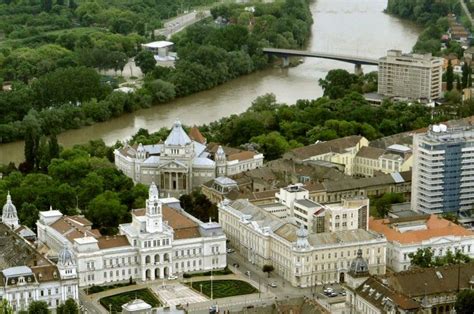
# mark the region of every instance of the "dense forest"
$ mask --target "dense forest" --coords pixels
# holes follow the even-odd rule
[[[284,48],[303,47],[309,37],[312,20],[307,0],[288,0],[265,4],[257,3],[250,11],[246,5],[230,4],[219,5],[212,9],[213,17],[188,28],[173,37],[179,58],[174,68],[156,66],[152,54],[141,50],[140,43],[155,39],[151,30],[161,25],[161,21],[183,8],[201,4],[208,4],[212,0],[184,0],[170,4],[171,10],[162,10],[160,6],[168,6],[167,1],[162,2],[114,0],[104,1],[42,1],[4,1],[0,6],[0,36],[4,37],[0,42],[0,82],[12,82],[12,91],[0,91],[0,143],[27,138],[33,132],[37,134],[53,135],[65,130],[107,120],[113,117],[158,103],[164,103],[174,98],[210,88],[234,78],[268,66],[272,60],[262,53],[261,48],[268,46]],[[132,56],[145,75],[143,86],[132,94],[111,91],[116,85],[114,80],[100,75],[100,71],[112,69],[119,73]],[[223,23],[214,23],[218,17]]]
[[[468,20],[461,15],[462,10],[458,0],[442,0],[438,1],[426,0],[389,0],[386,11],[387,13],[395,15],[404,19],[408,19],[422,25],[424,28],[413,48],[413,52],[424,53],[430,52],[435,55],[447,54],[453,52],[462,56],[462,49],[460,44],[454,41],[446,42],[447,48],[441,52],[442,35],[446,33],[449,27],[447,16],[450,12],[458,16],[458,18],[466,27],[470,28],[471,26]]]

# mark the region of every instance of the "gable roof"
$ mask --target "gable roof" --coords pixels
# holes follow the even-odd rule
[[[359,286],[356,290],[357,295],[361,297],[377,308],[382,310],[384,314],[389,300],[393,304],[399,308],[406,310],[415,310],[420,308],[420,304],[403,294],[398,292],[387,286],[377,279],[373,277],[366,280],[363,284]]]
[[[97,238],[101,236],[99,230],[89,228],[92,224],[86,219],[81,217],[80,219],[76,216],[68,217],[70,216],[63,216],[49,226],[58,232],[72,242],[74,239],[83,237],[85,234],[92,237]]]
[[[100,249],[106,249],[120,247],[130,246],[130,244],[126,236],[124,235],[116,235],[114,236],[105,236],[98,238],[98,245]]]
[[[383,149],[372,147],[368,147],[364,146],[363,148],[362,146],[356,155],[356,157],[358,157],[372,159],[377,159],[384,154],[385,150]]]
[[[204,144],[206,143],[206,138],[204,137],[196,126],[193,126],[189,131],[188,135],[191,139],[191,140]]]
[[[289,159],[292,157],[303,160],[316,156],[333,152],[334,153],[343,153],[347,149],[356,146],[360,141],[363,137],[358,135],[354,135],[319,143],[314,144],[294,149],[289,152],[285,154],[287,159]]]
[[[387,279],[390,286],[397,291],[411,297],[415,297],[427,295],[453,293],[457,293],[458,289],[466,289],[470,288],[470,282],[474,275],[474,262],[458,265],[452,265],[440,267],[425,268],[399,272],[390,274]]]

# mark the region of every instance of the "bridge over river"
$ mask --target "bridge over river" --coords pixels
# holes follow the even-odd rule
[[[316,58],[327,59],[344,62],[351,63],[355,65],[355,74],[362,74],[362,65],[378,65],[378,59],[346,55],[342,55],[330,53],[316,52],[307,51],[299,50],[286,49],[270,48],[263,48],[262,52],[269,54],[283,57],[283,66],[286,67],[289,65],[289,57],[295,56],[300,57],[311,57]]]

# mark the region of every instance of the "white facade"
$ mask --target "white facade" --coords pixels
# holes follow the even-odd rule
[[[434,57],[430,54],[404,54],[398,50],[389,50],[386,56],[379,59],[378,83],[378,93],[388,97],[399,97],[413,99],[434,99],[441,98],[442,94],[442,72],[443,58]]]
[[[264,157],[261,153],[245,152],[246,154],[235,154],[235,156],[226,156],[221,146],[212,160],[204,141],[199,142],[191,139],[183,129],[181,124],[178,120],[173,126],[169,135],[163,144],[147,145],[140,144],[135,147],[128,146],[114,151],[116,167],[122,171],[136,182],[147,184],[157,182],[163,195],[177,196],[190,193],[195,188],[217,176],[226,176],[257,168],[262,166]]]
[[[349,269],[351,261],[355,258],[358,249],[362,249],[363,255],[368,261],[370,274],[385,274],[385,262],[386,238],[368,231],[359,229],[317,234],[310,232],[303,227],[299,228],[295,225],[273,215],[260,208],[253,205],[246,200],[237,200],[233,202],[226,201],[219,204],[219,220],[232,246],[250,261],[260,267],[267,264],[273,265],[277,273],[294,286],[308,287],[313,285],[334,282],[343,282],[345,274]]]
[[[156,185],[152,183],[146,209],[137,209],[132,212],[132,223],[119,225],[120,235],[114,236],[102,236],[95,230],[85,227],[74,217],[65,217],[61,216],[52,222],[47,216],[49,212],[40,212],[40,219],[37,224],[39,241],[43,242],[54,251],[60,243],[67,241],[72,244],[72,249],[77,265],[80,286],[100,285],[132,279],[140,281],[164,279],[173,274],[181,274],[187,272],[207,271],[213,269],[223,269],[226,265],[226,238],[219,224],[213,222],[203,223],[185,212],[179,206],[179,200],[172,198],[160,199]],[[62,233],[64,222],[73,228]]]
[[[375,219],[371,218],[369,225],[371,230],[385,236],[388,240],[387,253],[387,266],[397,272],[410,269],[410,253],[416,253],[418,249],[431,248],[435,257],[445,256],[449,250],[454,254],[457,250],[474,259],[474,232],[470,231],[459,225],[453,223],[436,215],[429,216],[417,216],[410,219]]]
[[[427,133],[416,134],[413,140],[414,160],[412,186],[412,209],[430,214],[435,213],[467,211],[471,209],[474,203],[474,130],[470,128],[448,128],[444,125],[432,125]]]

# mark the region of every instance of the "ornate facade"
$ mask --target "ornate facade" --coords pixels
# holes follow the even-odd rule
[[[230,175],[257,168],[263,165],[263,155],[255,152],[228,148],[228,153],[223,146],[218,146],[216,152],[212,151],[213,145],[208,144],[197,128],[193,128],[190,133],[191,137],[184,131],[180,122],[176,120],[165,142],[153,145],[141,145],[127,146],[114,151],[116,166],[136,182],[147,184],[157,182],[163,195],[177,196],[189,193],[196,187],[218,176]]]
[[[31,301],[43,301],[47,303],[50,310],[54,310],[69,298],[78,301],[78,281],[76,271],[76,266],[71,253],[67,246],[62,247],[56,264],[51,260],[43,255],[26,239],[22,235],[21,231],[30,230],[19,225],[16,208],[12,202],[9,193],[3,209],[0,228],[0,299],[6,299],[12,307],[15,313],[26,309]]]
[[[39,242],[46,244],[53,255],[66,242],[70,246],[77,265],[80,286],[100,285],[133,279],[140,281],[166,279],[171,275],[180,274],[187,272],[197,272],[208,271],[212,269],[223,269],[226,265],[226,238],[219,224],[215,222],[202,222],[182,210],[177,199],[173,198],[159,198],[159,190],[153,182],[149,190],[149,196],[146,202],[146,208],[132,210],[132,223],[120,224],[118,236],[102,236],[98,230],[92,228],[92,224],[83,217],[75,216],[63,216],[59,211],[55,210],[40,212],[40,219],[37,224]]]

